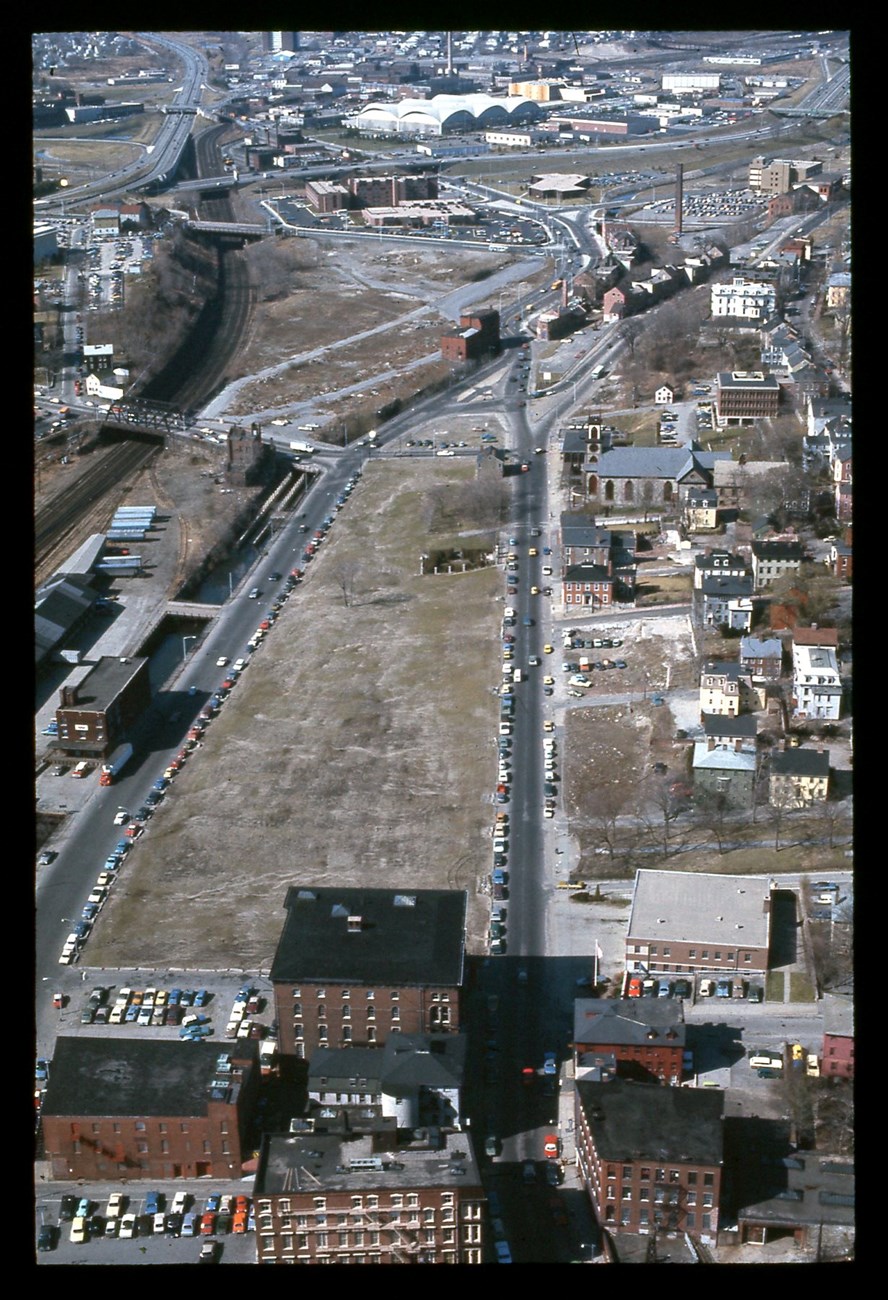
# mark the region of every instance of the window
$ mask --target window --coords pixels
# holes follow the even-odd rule
[[[689,949],[688,955],[690,959],[695,959],[697,954],[696,949]]]
[[[622,1190],[622,1199],[624,1202],[632,1200],[632,1191],[631,1187],[624,1187]]]
[[[671,954],[671,948],[667,946],[663,950],[663,956],[668,958]]]
[[[351,1018],[351,1010],[350,1005],[344,1004],[341,1010],[341,1015],[343,1020],[347,1020]]]
[[[326,1018],[326,1008],[324,1004],[322,1004],[317,1007],[317,1016],[319,1020]]]
[[[650,1180],[650,1168],[646,1167],[642,1167],[640,1171],[640,1176],[642,1180]]]
[[[393,990],[390,995],[391,1001],[399,1001],[399,991]]]
[[[316,989],[316,998],[319,1000],[325,999],[326,995],[326,990],[322,988]]]
[[[146,1128],[144,1121],[137,1120],[134,1125],[135,1131],[138,1132],[144,1132]],[[183,1128],[183,1131],[188,1131]]]
[[[721,951],[717,949],[714,953],[714,960],[721,960],[722,958]]]
[[[366,992],[366,997],[368,1002],[375,1000],[375,990],[369,989]]]
[[[302,1006],[301,1002],[294,1002],[292,1008],[292,1012],[294,1016],[302,1016]]]
[[[350,989],[343,989],[341,993],[342,1000],[348,1000],[350,997]]]
[[[697,1173],[692,1171],[688,1173],[687,1181],[689,1186],[695,1186],[698,1181],[698,1177]]]
[[[704,1186],[710,1187],[714,1186],[714,1177],[713,1173],[704,1173]]]
[[[296,1023],[294,1026],[294,1035],[297,1040],[300,1040],[304,1038],[304,1027],[302,1023]]]
[[[328,1040],[328,1033],[326,1025],[320,1025],[318,1031],[318,1039],[319,1043],[326,1043]]]
[[[399,1006],[393,1006],[391,1009],[391,1017],[392,1021],[398,1021],[400,1018],[400,1010]]]
[[[294,988],[292,991],[292,996],[294,999],[301,998],[301,990],[298,988]]]
[[[350,1025],[347,1024],[342,1026],[342,1042],[352,1042],[352,1029]]]
[[[631,1180],[633,1171],[631,1166],[622,1166],[622,1176],[623,1180]]]
[[[367,1038],[368,1042],[372,1043],[377,1041],[377,1033],[375,1027],[371,1025],[367,1029]]]

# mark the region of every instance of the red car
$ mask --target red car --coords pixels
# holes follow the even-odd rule
[[[134,839],[141,835],[144,829],[142,825],[134,822],[127,826],[124,832],[125,837]]]
[[[628,997],[633,998],[638,998],[642,996],[642,981],[640,977],[632,977],[629,982],[628,991]]]
[[[532,1067],[523,1067],[521,1074],[522,1084],[532,1084],[536,1076],[536,1070]]]
[[[544,1139],[544,1152],[547,1158],[557,1158],[559,1151],[559,1140],[556,1134],[552,1133],[547,1133]]]
[[[247,1229],[248,1216],[246,1211],[240,1211],[235,1213],[232,1224],[232,1232],[235,1234],[241,1234],[246,1233]]]
[[[216,1217],[214,1213],[206,1213],[201,1217],[200,1224],[200,1235],[213,1235],[215,1228],[215,1221]]]

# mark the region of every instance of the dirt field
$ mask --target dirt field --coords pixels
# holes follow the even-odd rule
[[[285,890],[294,883],[467,888],[470,895],[469,941],[477,950],[484,922],[477,888],[489,865],[497,706],[489,688],[498,676],[495,633],[503,575],[495,570],[419,578],[417,557],[429,542],[423,519],[423,499],[430,486],[474,472],[466,465],[373,463],[297,592],[284,607],[280,618],[158,813],[127,867],[128,888],[114,895],[91,941],[91,961],[97,965],[148,965],[181,958],[212,967],[222,951],[229,963],[267,969],[280,931]],[[344,566],[358,565],[354,602],[346,608],[334,576]],[[442,534],[442,546],[457,539]]]
[[[277,298],[259,302],[248,342],[231,377],[253,376],[226,405],[226,413],[236,417],[311,400],[334,420],[376,411],[396,398],[407,398],[425,385],[447,377],[451,366],[440,358],[440,335],[454,325],[454,317],[437,307],[457,286],[478,283],[483,304],[483,282],[511,258],[416,243],[406,248],[338,240],[332,249],[327,242],[302,238],[282,241],[275,246],[275,255],[287,269],[281,280],[287,290]],[[548,277],[548,263],[539,261],[539,270],[530,279],[511,282],[510,293],[517,294]],[[348,321],[348,339],[343,338],[343,321]]]

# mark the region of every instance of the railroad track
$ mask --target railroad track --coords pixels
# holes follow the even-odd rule
[[[182,411],[199,407],[223,384],[229,366],[247,332],[255,301],[245,257],[238,249],[219,250],[217,291],[204,307],[194,331],[179,352],[137,396],[170,403]],[[92,532],[105,531],[111,511],[105,497],[125,477],[148,462],[156,449],[141,442],[122,442],[98,457],[78,478],[38,511],[35,520],[35,585],[45,582],[71,550]],[[198,145],[198,161],[201,174],[216,174],[222,162],[216,139],[224,128],[208,131]],[[210,220],[233,220],[229,198],[220,194],[200,204],[200,215]]]
[[[126,476],[146,464],[157,451],[157,447],[143,442],[123,442],[108,448],[101,458],[88,466],[75,480],[39,509],[35,518],[35,580],[37,586],[48,579],[58,565],[70,552],[75,539],[83,540],[92,532],[106,531],[110,509],[106,495]]]

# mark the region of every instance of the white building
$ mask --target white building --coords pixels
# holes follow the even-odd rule
[[[835,721],[840,718],[842,689],[836,653],[833,647],[799,644],[793,643],[793,713],[795,717],[815,718]]]
[[[720,87],[721,78],[719,73],[699,73],[664,74],[662,78],[662,89],[678,94],[705,91],[717,91]]]
[[[772,284],[749,281],[742,276],[735,276],[729,284],[715,284],[711,286],[711,314],[713,318],[725,318],[752,321],[765,321],[773,315],[776,309],[776,290]]]

